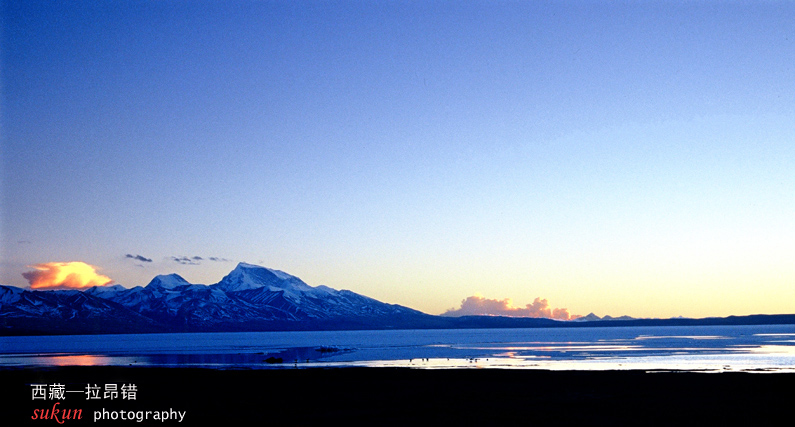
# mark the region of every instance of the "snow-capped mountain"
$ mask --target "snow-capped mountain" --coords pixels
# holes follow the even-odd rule
[[[107,331],[125,332],[151,330],[155,331],[162,330],[154,321],[118,303],[101,298],[91,293],[74,290],[42,291],[31,291],[9,286],[0,286],[0,331],[7,333],[32,332],[57,334],[62,333],[99,333]],[[114,287],[103,290],[109,293],[118,292],[118,288]]]
[[[298,278],[281,271],[245,263],[239,263],[235,269],[233,270],[218,283],[212,285],[227,292],[233,292],[245,290],[257,289],[265,287],[273,291],[283,290],[289,292],[297,294],[306,293],[311,293],[317,289],[308,285]]]
[[[296,277],[283,272],[241,262],[233,271],[219,282],[211,286],[246,301],[279,309],[289,314],[290,318],[303,320],[308,319],[317,319],[340,318],[352,316],[371,318],[405,314],[421,314],[420,312],[396,305],[388,304],[345,290],[339,291],[324,286],[312,287]]]
[[[435,317],[398,305],[387,304],[346,290],[338,291],[324,286],[312,287],[296,277],[281,271],[250,264],[241,263],[218,283],[210,285],[192,284],[177,274],[156,276],[146,287],[125,288],[121,285],[94,287],[81,291],[33,291],[0,285],[0,325],[6,331],[48,332],[54,327],[60,327],[62,331],[79,331],[93,325],[88,331],[126,332],[131,331],[234,331],[264,330],[400,328],[419,324]]]
[[[164,289],[174,289],[181,286],[190,285],[186,280],[177,274],[170,274],[168,275],[159,275],[154,278],[147,286],[158,287]]]
[[[0,335],[172,332],[374,329],[585,327],[769,324],[795,324],[795,315],[759,315],[696,319],[642,319],[599,317],[592,313],[576,321],[563,321],[541,318],[521,318],[490,316],[443,317],[430,315],[398,305],[388,304],[345,290],[337,290],[323,286],[312,287],[296,277],[281,271],[245,263],[241,263],[219,282],[211,285],[191,284],[177,274],[155,276],[146,287],[125,288],[119,285],[95,287],[84,290],[54,290],[40,291],[0,285]]]

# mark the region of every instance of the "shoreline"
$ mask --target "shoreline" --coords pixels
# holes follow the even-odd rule
[[[39,368],[0,368],[4,392],[3,407],[10,425],[41,425],[42,419],[31,420],[36,409],[50,408],[56,402],[60,408],[82,408],[82,418],[64,423],[92,424],[95,411],[118,411],[122,416],[169,410],[185,412],[183,423],[171,418],[167,424],[194,425],[210,423],[261,423],[286,422],[297,425],[343,422],[354,425],[423,423],[499,425],[515,421],[531,425],[544,422],[597,425],[690,425],[721,422],[732,424],[746,422],[755,425],[787,415],[795,392],[795,373],[616,371],[573,371],[480,369],[340,368],[268,369],[230,369],[76,366]],[[106,384],[116,384],[117,390],[132,384],[136,389],[135,400],[109,399],[86,400],[86,386],[97,385],[102,393]],[[67,392],[63,400],[32,400],[32,384],[62,384]],[[134,422],[138,425],[164,425],[162,420],[116,420],[96,421],[112,425]]]

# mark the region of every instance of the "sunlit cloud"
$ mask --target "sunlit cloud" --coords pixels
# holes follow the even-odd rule
[[[48,262],[34,265],[30,267],[36,270],[22,273],[23,277],[28,280],[32,289],[79,289],[105,285],[114,281],[110,278],[96,272],[97,267],[81,262]]]
[[[547,299],[536,298],[532,304],[528,304],[524,307],[514,307],[510,299],[505,299],[501,300],[484,298],[478,295],[468,297],[462,301],[460,308],[456,309],[450,309],[441,315],[446,316],[488,315],[495,316],[520,317],[546,318],[562,320],[569,320],[577,318],[582,316],[576,315],[571,315],[566,308],[550,308]]]

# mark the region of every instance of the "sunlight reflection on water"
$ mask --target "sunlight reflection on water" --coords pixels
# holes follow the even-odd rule
[[[137,366],[204,367],[223,369],[246,368],[261,369],[359,366],[402,367],[432,369],[463,368],[547,369],[552,370],[605,370],[612,369],[781,372],[795,372],[795,339],[795,325],[754,326],[578,328],[485,330],[350,331],[192,334],[154,334],[146,335],[55,337],[0,337],[0,367],[25,366]]]

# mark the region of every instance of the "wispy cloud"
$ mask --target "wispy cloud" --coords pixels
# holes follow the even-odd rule
[[[210,257],[204,257],[196,255],[194,256],[171,256],[167,258],[171,260],[180,264],[187,265],[200,265],[202,261],[223,262],[230,262],[233,261],[225,258],[212,256]]]
[[[131,259],[137,260],[138,261],[151,263],[153,260],[149,258],[147,258],[141,255],[138,255],[126,254],[125,257]]]
[[[528,304],[523,307],[517,307],[512,305],[512,301],[509,299],[498,300],[485,298],[478,295],[468,297],[462,301],[460,308],[456,309],[450,309],[441,315],[446,316],[487,315],[499,316],[546,318],[564,320],[569,320],[577,318],[582,316],[576,315],[570,315],[567,309],[563,308],[550,308],[547,299],[536,298],[532,304]]]
[[[23,277],[28,280],[32,289],[77,289],[86,288],[94,286],[103,286],[114,281],[108,277],[95,272],[97,267],[81,262],[49,262],[34,265],[30,267],[36,270],[22,273]]]
[[[201,257],[174,256],[173,256],[169,257],[173,261],[183,265],[200,265],[199,261],[201,261]]]

